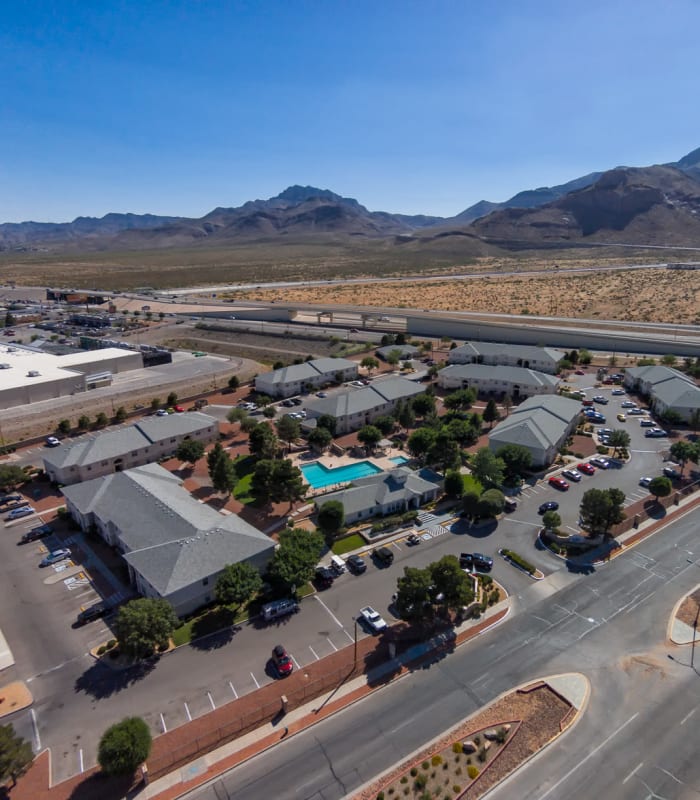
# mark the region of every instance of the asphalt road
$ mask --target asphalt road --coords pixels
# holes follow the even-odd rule
[[[676,798],[695,797],[700,774],[691,719],[700,702],[700,679],[690,667],[667,658],[663,642],[670,613],[677,599],[700,581],[696,512],[685,516],[625,556],[584,577],[572,581],[560,572],[547,582],[529,586],[516,596],[517,611],[498,627],[441,660],[415,672],[234,770],[208,787],[187,796],[199,800],[220,800],[233,797],[313,800],[341,798],[515,685],[546,675],[580,670],[591,680],[592,696],[586,716],[564,739],[491,796],[501,798]],[[689,659],[686,648],[678,658]]]

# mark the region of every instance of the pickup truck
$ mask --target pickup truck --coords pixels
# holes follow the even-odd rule
[[[379,613],[369,606],[360,609],[360,615],[362,619],[373,632],[378,633],[384,630],[388,627],[386,621],[381,617]]]

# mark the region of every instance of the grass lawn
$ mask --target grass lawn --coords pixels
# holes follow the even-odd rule
[[[332,552],[336,555],[341,555],[350,551],[364,547],[366,544],[365,540],[358,534],[352,534],[333,543],[332,548]]]
[[[254,459],[249,456],[241,455],[234,460],[234,465],[239,479],[233,491],[233,496],[242,503],[246,505],[254,502],[254,498],[250,494],[250,487],[255,464]]]

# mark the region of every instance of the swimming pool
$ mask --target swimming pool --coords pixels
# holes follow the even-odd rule
[[[398,465],[402,465],[407,463],[411,460],[408,457],[404,456],[397,456],[389,459],[390,461],[398,466]]]
[[[307,482],[315,489],[351,481],[355,479],[382,472],[380,468],[368,461],[363,461],[334,468],[328,468],[317,462],[307,465],[302,465],[301,470]]]

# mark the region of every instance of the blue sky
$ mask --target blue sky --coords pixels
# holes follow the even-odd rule
[[[673,161],[700,145],[700,107],[697,102],[699,4],[694,0],[559,0],[441,1],[239,0],[59,0],[5,0],[0,37],[0,221],[63,220],[115,211],[200,216],[213,208],[273,196],[292,183],[310,184],[356,198],[371,210],[452,215],[481,199],[503,200],[522,189],[559,183],[597,169]]]

